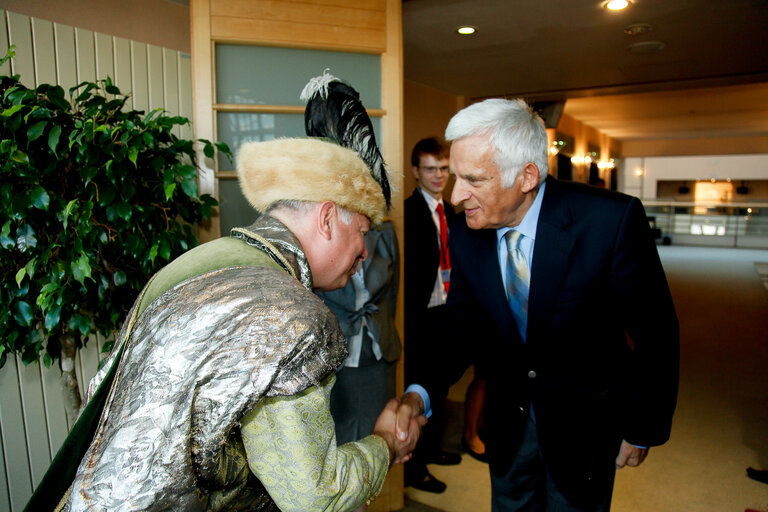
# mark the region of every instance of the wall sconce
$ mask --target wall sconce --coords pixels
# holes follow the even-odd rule
[[[608,170],[615,168],[615,163],[614,159],[611,159],[607,161],[602,161],[598,162],[597,166],[601,171]]]
[[[567,142],[560,140],[554,140],[551,144],[549,150],[550,156],[554,156],[558,154],[565,146]]]
[[[590,152],[583,155],[574,155],[571,159],[572,164],[577,165],[582,165],[589,166],[592,162],[598,158],[598,154],[594,152]]]
[[[636,176],[640,177],[644,175],[644,170],[642,169],[636,169],[634,172],[635,176]]]

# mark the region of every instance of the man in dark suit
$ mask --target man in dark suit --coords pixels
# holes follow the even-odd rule
[[[429,335],[435,326],[426,321],[428,309],[440,308],[445,304],[450,282],[450,255],[448,245],[448,226],[455,216],[454,209],[441,197],[449,178],[449,146],[438,138],[424,138],[414,146],[411,157],[412,171],[419,185],[404,203],[404,238],[405,244],[404,285],[405,333],[407,342],[405,362],[406,374],[409,378],[415,369],[409,361],[427,358],[436,351],[441,350],[439,340]],[[426,463],[459,464],[461,455],[444,452],[440,446],[440,437],[442,430],[442,407],[447,391],[447,386],[433,393],[433,414],[421,437],[421,441],[411,460],[405,465],[405,484],[429,492],[439,493],[445,491],[446,485],[433,476],[427,469]]]
[[[663,444],[669,437],[677,393],[679,360],[679,328],[668,286],[640,200],[587,185],[559,181],[547,175],[547,134],[542,120],[521,100],[492,99],[470,106],[453,117],[446,130],[446,138],[453,141],[449,162],[457,180],[450,200],[465,212],[451,227],[452,275],[444,326],[464,343],[480,344],[487,377],[484,418],[486,448],[490,463],[493,511],[542,510],[575,511],[608,511],[616,468],[641,464],[651,446]],[[441,378],[427,371],[421,377],[422,396],[407,392],[400,410],[402,420],[429,407],[430,389],[439,389]],[[442,376],[464,363],[446,349],[447,356],[428,363],[443,368]]]

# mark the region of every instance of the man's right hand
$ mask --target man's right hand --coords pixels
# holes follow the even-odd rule
[[[426,424],[426,418],[424,415],[424,402],[418,393],[412,392],[403,395],[399,401],[399,405],[396,412],[397,416],[396,423],[396,429],[395,433],[400,440],[406,439],[410,423],[412,418],[423,418],[424,423],[422,425]]]
[[[392,399],[381,413],[374,428],[374,434],[378,435],[386,441],[389,447],[391,464],[406,463],[411,457],[421,432],[421,428],[426,424],[427,420],[425,416],[419,412],[415,413],[414,405],[411,399],[405,400],[410,393],[399,399]],[[416,395],[419,402],[422,400]]]

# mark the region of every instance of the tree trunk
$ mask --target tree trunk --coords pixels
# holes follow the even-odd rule
[[[75,361],[77,352],[77,348],[73,338],[70,336],[64,336],[61,341],[61,361],[62,375],[60,380],[67,421],[68,429],[71,430],[79,414],[80,408],[82,402],[78,386],[78,382],[77,375],[75,371]]]

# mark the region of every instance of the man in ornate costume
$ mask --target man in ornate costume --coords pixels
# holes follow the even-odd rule
[[[390,465],[408,460],[425,419],[412,422],[407,437],[395,438],[396,399],[389,403],[377,421],[373,436],[337,447],[328,399],[335,380],[335,371],[348,354],[338,320],[312,291],[342,288],[368,253],[363,238],[372,223],[381,223],[390,199],[386,172],[374,173],[356,152],[332,142],[316,139],[282,139],[243,144],[238,155],[238,173],[243,194],[262,215],[250,227],[233,229],[230,236],[201,245],[178,258],[153,277],[135,303],[116,342],[114,352],[89,387],[89,398],[98,390],[109,390],[95,433],[59,509],[68,511],[253,510],[353,510],[379,493]]]

